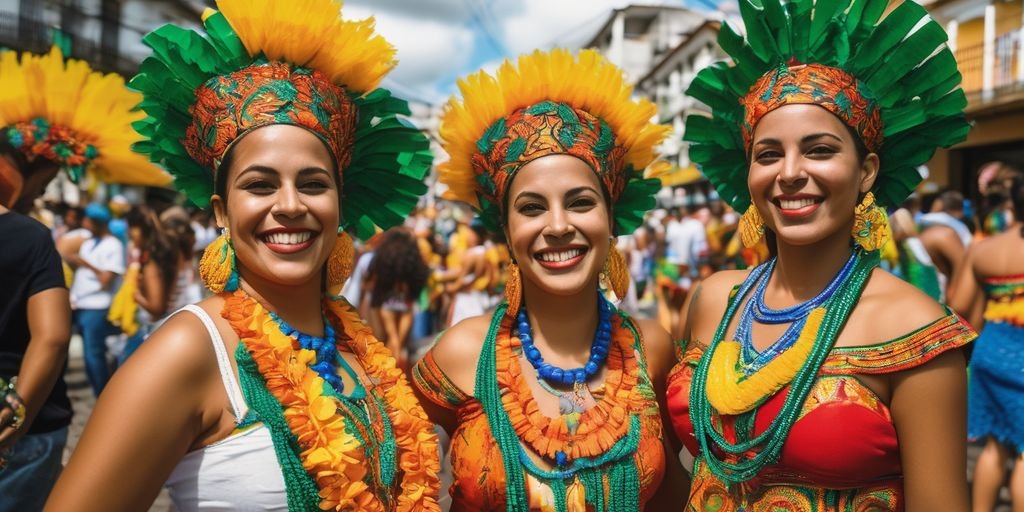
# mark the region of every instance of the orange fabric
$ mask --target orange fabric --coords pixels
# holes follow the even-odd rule
[[[425,397],[441,406],[456,411],[459,425],[453,434],[450,448],[453,480],[450,490],[453,511],[505,511],[505,475],[502,454],[493,436],[480,402],[457,388],[436,365],[429,352],[415,367],[413,380]],[[591,391],[599,405],[587,410],[581,419],[577,437],[588,438],[588,432],[603,431],[614,422],[615,411],[604,412],[600,405],[612,394],[619,393],[629,410],[640,414],[641,430],[639,446],[634,456],[640,481],[640,501],[642,506],[652,498],[664,475],[665,465],[660,414],[650,383],[638,366],[637,355],[642,353],[642,347],[630,340],[612,344],[604,385]],[[538,412],[522,373],[519,339],[509,336],[499,336],[497,350],[499,384],[508,383],[512,389],[502,385],[503,402],[514,426],[538,421]],[[552,489],[526,473],[527,492],[532,512],[554,512]],[[594,512],[584,506],[582,485],[568,485],[567,504],[569,512]],[[539,421],[548,424],[529,437],[535,442],[541,434],[564,424],[563,420],[543,417]],[[536,463],[541,459],[520,434],[521,443]],[[608,417],[604,422],[594,414]],[[600,454],[600,447],[589,447]],[[609,439],[594,442],[605,444]],[[581,449],[591,443],[581,443]]]
[[[839,68],[814,63],[805,65],[782,66],[769,71],[753,85],[747,95],[740,99],[745,108],[744,118],[741,124],[745,147],[750,151],[754,129],[762,116],[779,107],[789,104],[814,104],[822,107],[838,117],[858,134],[869,152],[879,152],[883,138],[883,129],[880,108],[863,83],[854,76]]]

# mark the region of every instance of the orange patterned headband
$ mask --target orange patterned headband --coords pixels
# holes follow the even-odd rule
[[[763,75],[740,100],[745,109],[742,130],[745,147],[749,153],[751,147],[754,129],[761,118],[770,111],[787,104],[815,104],[828,110],[853,129],[860,137],[869,152],[879,153],[883,139],[883,130],[880,107],[862,82],[841,69],[820,64],[779,66]]]
[[[196,90],[196,103],[191,107],[192,123],[187,127],[183,144],[190,156],[204,167],[214,171],[230,146],[249,131],[270,124],[288,124],[305,128],[319,137],[328,147],[337,164],[339,174],[348,166],[357,122],[356,108],[343,89],[335,85],[322,73],[279,62],[259,62],[229,75],[214,77]]]
[[[472,166],[485,199],[504,213],[506,192],[516,171],[534,159],[553,154],[566,154],[574,156],[587,163],[598,176],[613,202],[617,200],[624,189],[628,178],[625,172],[625,148],[615,143],[615,135],[607,123],[587,112],[562,103],[546,101],[516,111],[494,123],[477,142],[477,151],[472,158]]]

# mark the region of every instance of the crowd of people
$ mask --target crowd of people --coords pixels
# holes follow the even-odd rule
[[[402,120],[406,104],[378,85],[394,64],[394,49],[365,22],[343,20],[337,0],[284,3],[220,0],[198,33],[168,25],[145,38],[154,53],[107,107],[109,125],[79,124],[53,107],[15,117],[0,108],[0,239],[16,241],[0,252],[0,267],[10,279],[0,289],[0,510],[146,510],[165,487],[177,510],[491,510],[557,512],[658,510],[991,511],[1024,441],[1024,172],[996,162],[979,171],[977,198],[921,185],[921,167],[937,149],[962,142],[968,130],[956,66],[941,29],[918,4],[862,0],[825,4],[741,1],[747,35],[721,32],[732,63],[701,70],[688,93],[712,109],[686,121],[690,155],[708,180],[661,194],[659,179],[645,175],[670,128],[654,123],[656,105],[634,98],[621,70],[594,51],[537,51],[465,78],[441,115],[440,140],[449,159],[436,169],[446,195],[422,198],[434,159],[426,136]],[[77,205],[46,204],[37,198],[55,174],[107,176],[120,165],[155,183],[173,176],[181,201],[128,201],[122,194]],[[97,403],[66,467],[61,464],[72,411],[63,377],[72,331],[80,336],[86,373]],[[83,94],[108,79],[54,53],[0,62],[0,79],[64,81],[77,72]],[[1016,507],[1024,502],[1024,471],[1015,468],[1008,484]],[[968,491],[966,445],[970,439],[983,445]],[[47,88],[18,82],[25,95]]]

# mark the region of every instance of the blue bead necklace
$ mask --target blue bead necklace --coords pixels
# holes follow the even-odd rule
[[[309,366],[338,393],[339,398],[344,398],[344,382],[338,374],[338,367],[339,363],[357,384],[357,388],[349,399],[360,400],[365,397],[365,391],[356,377],[354,372],[344,360],[337,350],[335,332],[333,326],[328,319],[324,318],[324,337],[318,337],[304,333],[291,326],[277,315],[271,311],[270,316],[277,324],[281,332],[285,335],[296,339],[302,349],[311,350],[316,354],[316,362]]]
[[[819,294],[807,301],[787,308],[779,309],[769,308],[764,301],[767,284],[774,270],[776,261],[774,258],[765,264],[754,269],[751,282],[758,282],[750,300],[745,304],[737,327],[736,336],[741,345],[741,363],[744,373],[748,375],[755,373],[790,347],[796,342],[810,312],[814,309],[821,306],[831,298],[854,269],[856,261],[855,253],[851,256],[841,269]],[[762,324],[790,324],[784,333],[773,343],[760,353],[754,348],[751,334],[754,320]]]
[[[518,329],[518,336],[522,344],[523,352],[541,379],[549,383],[563,384],[584,383],[599,371],[608,355],[611,336],[611,314],[613,306],[602,296],[598,294],[598,326],[592,346],[588,362],[582,368],[565,369],[554,366],[544,361],[540,352],[533,343],[532,332],[525,306],[520,308],[517,319]]]

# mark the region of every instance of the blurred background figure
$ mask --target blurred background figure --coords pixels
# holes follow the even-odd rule
[[[106,337],[118,334],[119,330],[110,323],[107,317],[120,278],[126,271],[124,245],[109,232],[108,224],[112,216],[108,208],[96,202],[86,206],[83,225],[90,233],[90,237],[82,243],[77,253],[63,253],[64,259],[75,272],[70,292],[75,326],[82,337],[87,375],[94,392],[98,396],[110,378],[111,370],[107,357]]]
[[[175,311],[185,304],[174,304],[171,300],[187,296],[182,289],[186,284],[179,285],[178,277],[181,260],[181,246],[170,230],[165,227],[156,213],[146,206],[136,206],[126,215],[129,243],[129,263],[121,288],[114,300],[107,318],[114,324],[119,326],[128,339],[125,345],[117,357],[119,367],[132,354],[169,313]]]
[[[962,273],[958,275],[950,291],[950,306],[981,332],[970,359],[968,414],[968,434],[971,439],[984,441],[984,446],[975,467],[972,498],[975,512],[995,509],[999,490],[1005,481],[1007,461],[1013,458],[1013,469],[1009,482],[1011,498],[1016,511],[1024,507],[1024,472],[1020,464],[1024,450],[1024,257],[1024,225],[1016,221],[1002,233],[978,242],[967,252]],[[1013,179],[1010,190],[1017,220],[1024,215],[1024,179],[1019,175]]]
[[[903,207],[894,211],[889,218],[893,234],[893,242],[896,248],[897,260],[893,270],[895,274],[919,288],[937,301],[942,301],[942,290],[940,286],[939,274],[930,256],[920,238],[911,213]]]
[[[70,337],[70,308],[62,264],[49,230],[37,221],[10,209],[12,205],[21,204],[22,194],[39,195],[45,176],[34,176],[31,169],[5,141],[0,144],[0,239],[4,241],[0,255],[0,272],[5,278],[0,290],[0,510],[21,511],[40,510],[60,471],[72,413],[63,375]],[[55,170],[42,171],[51,179]]]
[[[406,350],[413,322],[415,303],[426,283],[429,270],[422,258],[415,239],[407,230],[399,228],[393,228],[384,233],[379,246],[375,250],[367,272],[367,292],[369,292],[370,314],[381,329],[376,334],[392,352],[402,368],[408,367],[408,355]]]

